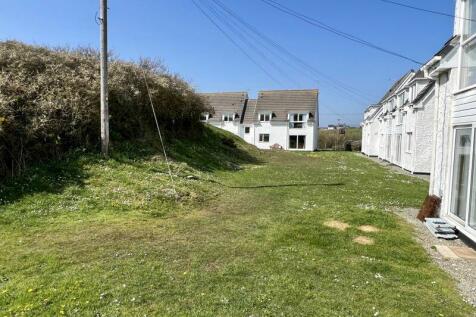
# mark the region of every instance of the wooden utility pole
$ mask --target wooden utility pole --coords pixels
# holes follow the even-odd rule
[[[109,147],[109,118],[108,95],[108,48],[107,25],[107,0],[100,0],[100,57],[101,79],[100,83],[101,87],[101,104],[100,108],[101,116],[101,148],[103,156],[108,157]]]

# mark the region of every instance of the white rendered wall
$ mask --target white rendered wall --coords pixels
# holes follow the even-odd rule
[[[433,91],[429,96],[422,101],[423,109],[416,109],[415,128],[415,137],[416,147],[414,153],[414,164],[412,172],[415,173],[424,173],[429,174],[431,171],[432,158],[433,146],[432,147],[433,139],[433,134],[435,93]]]
[[[270,147],[276,144],[280,145],[284,150],[294,150],[289,148],[289,136],[294,135],[302,135],[306,136],[306,141],[305,148],[301,151],[313,151],[318,148],[316,146],[318,137],[314,122],[309,122],[305,123],[304,128],[298,129],[291,129],[288,122],[263,122],[255,124],[253,134],[254,145],[261,149],[270,149]],[[259,134],[269,134],[270,136],[269,142],[259,142]]]

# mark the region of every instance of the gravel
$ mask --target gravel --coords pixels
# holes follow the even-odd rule
[[[456,246],[468,246],[462,241],[460,239],[451,241],[439,239],[433,236],[423,223],[419,221],[416,217],[418,210],[409,208],[395,213],[403,218],[415,227],[415,238],[427,251],[433,259],[440,267],[451,275],[457,282],[459,290],[466,302],[476,307],[476,261],[461,259],[446,259],[438,253],[434,247],[435,245]]]

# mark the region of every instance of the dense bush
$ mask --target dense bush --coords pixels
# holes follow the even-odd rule
[[[0,177],[21,172],[29,162],[56,159],[66,152],[75,148],[89,149],[98,147],[100,135],[99,55],[96,51],[89,49],[65,50],[31,46],[15,42],[0,42]],[[109,86],[110,124],[112,141],[129,140],[142,137],[154,130],[154,123],[144,79],[146,77],[161,126],[169,133],[192,133],[200,127],[199,117],[202,112],[208,111],[207,106],[188,84],[177,76],[168,73],[160,64],[145,60],[137,64],[125,62],[111,58]]]
[[[345,134],[340,134],[338,130],[330,130],[324,129],[320,130],[319,135],[320,150],[345,150],[345,146],[346,142],[350,142],[351,146],[354,151],[358,149],[358,143],[362,138],[362,132],[361,128],[345,128]]]

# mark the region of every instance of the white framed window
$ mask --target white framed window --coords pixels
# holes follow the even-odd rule
[[[476,0],[467,0],[463,2],[463,7],[465,20],[462,24],[462,31],[461,44],[460,73],[459,89],[464,89],[476,85],[476,9]]]
[[[231,122],[234,121],[235,117],[235,114],[233,113],[225,113],[223,116],[223,121],[227,122]]]
[[[454,127],[453,154],[450,199],[450,207],[448,214],[464,227],[469,232],[476,234],[476,165],[474,161],[476,154],[476,127],[474,126],[460,126]]]
[[[412,152],[413,144],[413,133],[411,132],[407,132],[406,135],[407,135],[406,150],[408,152]]]
[[[250,127],[248,126],[246,127],[245,128],[245,134],[249,134],[250,132]]]
[[[270,122],[271,120],[271,113],[260,113],[259,116],[259,121],[262,122]]]
[[[290,121],[290,128],[294,128],[299,129],[304,127],[304,125],[306,118],[306,114],[300,113],[293,113],[289,115]]]
[[[401,125],[403,122],[403,113],[402,111],[398,111],[397,114],[397,124]]]
[[[269,143],[270,137],[270,135],[268,134],[259,134],[259,142],[265,143]]]

